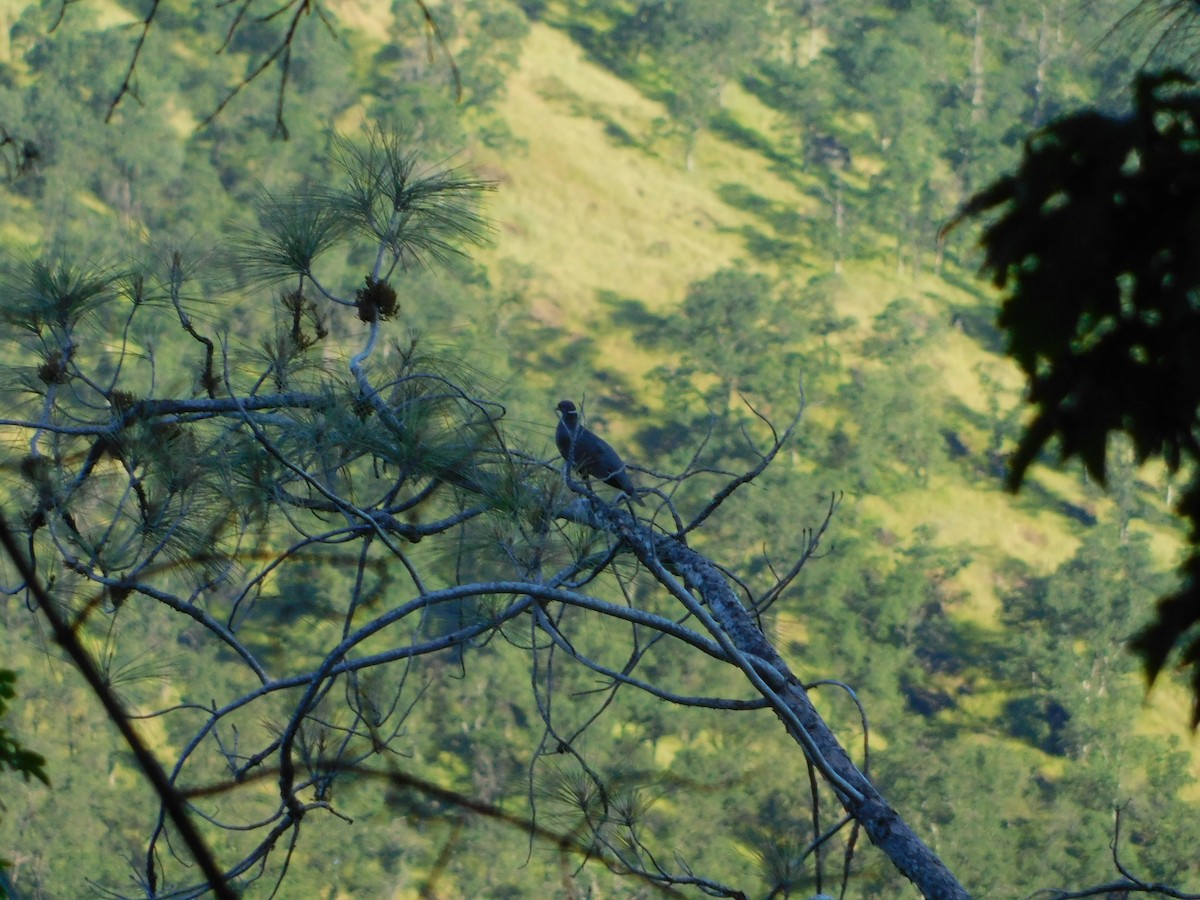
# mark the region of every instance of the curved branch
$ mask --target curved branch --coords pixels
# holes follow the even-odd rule
[[[1113,837],[1110,845],[1114,866],[1123,877],[1108,883],[1075,890],[1053,889],[1044,889],[1034,892],[1030,897],[1044,897],[1050,900],[1076,900],[1076,898],[1144,893],[1174,898],[1178,900],[1200,900],[1200,893],[1189,893],[1161,882],[1147,882],[1135,876],[1120,859],[1119,852],[1122,806],[1117,806],[1114,810],[1114,824]]]
[[[677,536],[681,538],[688,533],[694,530],[716,511],[737,489],[754,481],[770,464],[789,439],[802,418],[804,409],[802,392],[800,407],[783,433],[779,435],[769,421],[743,398],[748,408],[771,428],[773,440],[772,447],[765,453],[760,455],[759,462],[752,468],[733,479],[721,489]]]

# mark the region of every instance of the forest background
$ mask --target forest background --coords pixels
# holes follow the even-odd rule
[[[284,86],[281,61],[229,96],[277,48],[284,16],[253,21],[227,41],[232,11],[199,3],[162,7],[141,49],[128,93],[117,101],[149,8],[139,3],[7,4],[0,9],[0,124],[5,130],[0,248],[11,262],[36,254],[109,262],[179,247],[196,260],[194,321],[252,354],[273,331],[276,299],[221,249],[259,227],[263,196],[329,182],[333,128],[353,138],[377,124],[402,131],[430,165],[448,161],[495,183],[482,212],[492,227],[485,245],[404,272],[396,328],[423,349],[469,368],[532,456],[551,458],[554,403],[571,396],[629,460],[659,472],[680,470],[698,450],[713,470],[752,465],[741,432],[758,424],[748,405],[777,418],[805,402],[804,419],[774,466],[735,498],[699,543],[747,582],[772,574],[765,547],[798,548],[839,498],[820,553],[761,618],[769,635],[809,676],[850,684],[870,718],[871,774],[892,803],[974,892],[997,897],[1109,880],[1114,808],[1123,808],[1123,859],[1146,877],[1183,886],[1200,884],[1197,769],[1184,688],[1167,677],[1149,694],[1126,642],[1172,585],[1184,537],[1171,509],[1173,478],[1115,444],[1105,492],[1076,468],[1045,460],[1016,497],[1005,492],[1005,462],[1019,434],[1021,381],[994,323],[999,297],[975,276],[981,260],[971,226],[937,235],[969,195],[1015,165],[1029,131],[1084,105],[1123,111],[1138,68],[1187,60],[1127,3],[1013,2],[523,2],[461,0],[423,6],[351,1],[315,5],[297,30]],[[3,665],[20,673],[4,727],[43,757],[51,786],[4,776],[0,851],[19,896],[59,898],[130,889],[157,811],[148,788],[89,693],[18,594],[3,599]],[[666,846],[754,894],[786,882],[799,895],[816,887],[812,863],[798,858],[810,812],[779,789],[807,778],[771,721],[678,708],[626,690],[587,737],[588,758],[613,781],[638,787],[646,827]],[[651,888],[594,864],[569,872],[520,828],[350,774],[339,787],[340,817],[311,820],[290,857],[280,896],[524,896],[562,893],[564,879],[591,896],[640,896]],[[503,633],[431,663],[406,676],[422,686],[399,743],[406,773],[521,815],[537,794],[544,821],[567,823],[572,772],[533,755],[539,733],[526,646]],[[145,711],[226,694],[235,675],[192,624],[141,616],[117,602],[88,635],[112,685],[131,708]],[[355,570],[335,554],[313,553],[262,583],[255,611],[270,628],[258,651],[282,666],[353,584]],[[853,857],[848,896],[876,896],[905,884],[885,858],[862,846]],[[166,331],[149,339],[170,390],[187,394],[189,338]],[[24,435],[8,435],[4,508],[22,508]],[[352,353],[367,327],[350,316],[328,318],[332,357]],[[863,732],[856,708],[831,694],[817,701],[852,744]],[[19,409],[30,364],[6,352],[6,399]],[[328,262],[342,283],[359,284],[369,263],[352,254]],[[147,725],[152,745],[169,758],[183,734]],[[429,555],[429,577],[450,581],[457,557]],[[694,694],[716,690],[708,672],[685,672]]]

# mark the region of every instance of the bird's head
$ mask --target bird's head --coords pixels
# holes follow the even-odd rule
[[[557,414],[566,422],[572,426],[578,419],[578,412],[575,404],[569,400],[562,400],[557,404],[556,409]]]

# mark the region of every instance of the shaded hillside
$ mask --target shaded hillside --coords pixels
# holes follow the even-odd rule
[[[1195,757],[1185,753],[1185,699],[1177,684],[1159,684],[1149,701],[1123,644],[1169,581],[1180,543],[1163,472],[1117,466],[1107,495],[1075,470],[1044,466],[1018,498],[1002,490],[1020,412],[1020,384],[993,324],[997,298],[974,278],[973,235],[960,229],[939,256],[934,233],[970,189],[1010,165],[1028,128],[1122,80],[1130,58],[1095,55],[1092,27],[1051,4],[1011,4],[1003,11],[952,2],[937,16],[887,3],[849,3],[837,19],[821,5],[764,4],[761,41],[704,41],[668,15],[678,4],[464,1],[432,6],[462,78],[465,99],[412,4],[335,3],[336,36],[306,29],[286,106],[291,141],[271,141],[273,86],[255,83],[208,128],[192,131],[263,49],[262,36],[215,56],[224,32],[193,9],[161,22],[141,67],[141,105],[124,103],[113,127],[100,121],[127,57],[135,14],[121,5],[96,6],[49,35],[50,13],[29,6],[11,15],[0,55],[0,125],[43,149],[39,167],[1,187],[0,239],[12,254],[59,251],[122,260],[147,243],[197,251],[196,321],[242,347],[257,348],[269,318],[251,270],[222,263],[222,234],[255,232],[258,194],[322,181],[329,123],[355,135],[376,120],[407,129],[432,163],[445,159],[496,183],[485,210],[495,229],[488,247],[407,274],[390,338],[451,361],[506,407],[505,439],[538,457],[551,458],[555,402],[584,401],[591,422],[682,505],[702,503],[707,486],[665,478],[689,464],[730,472],[752,466],[768,434],[748,405],[781,423],[804,401],[804,424],[774,466],[732,500],[699,547],[760,589],[838,497],[841,501],[822,552],[761,619],[803,677],[848,682],[869,714],[873,774],[972,888],[997,897],[1106,880],[1112,804],[1131,799],[1132,858],[1150,877],[1195,883]],[[803,765],[782,754],[775,724],[690,711],[674,718],[647,697],[623,695],[591,750],[614,781],[645,801],[656,836],[732,878],[770,886],[806,822],[778,786],[805,783]],[[73,896],[82,870],[106,885],[128,880],[123,854],[79,849],[102,827],[134,848],[148,810],[135,770],[15,597],[2,606],[8,657],[21,674],[17,731],[48,758],[54,790],[28,789],[4,805],[0,843],[44,896]],[[355,821],[315,824],[293,858],[284,896],[415,896],[433,886],[461,896],[532,896],[562,889],[560,864],[496,821],[465,828],[453,807],[360,778],[339,796]],[[414,713],[406,763],[417,775],[522,812],[535,795],[547,819],[570,823],[571,769],[529,770],[538,721],[519,633],[421,669],[434,704]],[[188,685],[225,677],[221,659],[194,630],[126,608],[120,623],[146,650],[125,688],[138,709],[190,701]],[[324,627],[324,603],[350,590],[347,562],[332,553],[267,582],[262,603],[277,629]],[[352,315],[334,316],[324,362],[342,368],[367,331]],[[850,896],[897,891],[896,874],[860,851]],[[862,728],[854,705],[830,690],[817,701],[851,740]],[[327,262],[350,294],[371,262],[353,254]],[[687,691],[716,694],[730,686],[721,671],[685,672]],[[586,869],[584,889],[633,896],[639,886]],[[413,554],[438,579],[463,561],[419,548]],[[155,352],[186,361],[189,341],[163,336]],[[22,490],[13,442],[4,497]],[[283,641],[256,649],[283,667],[290,649]],[[586,698],[595,685],[580,678],[563,696]],[[491,564],[483,537],[465,557]],[[153,733],[156,746],[175,747],[181,734]],[[609,636],[599,627],[584,639],[602,648]],[[810,866],[795,883],[815,889]],[[744,771],[728,771],[731,746]]]

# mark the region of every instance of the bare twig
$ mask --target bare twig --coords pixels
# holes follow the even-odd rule
[[[1046,898],[1046,900],[1074,900],[1087,897],[1140,893],[1151,894],[1184,900],[1200,900],[1200,893],[1190,893],[1162,882],[1148,882],[1135,876],[1132,872],[1122,861],[1119,854],[1121,825],[1121,818],[1124,806],[1116,806],[1114,810],[1113,836],[1110,845],[1114,866],[1123,877],[1107,883],[1074,890],[1064,889],[1042,889],[1031,894],[1030,898]]]

